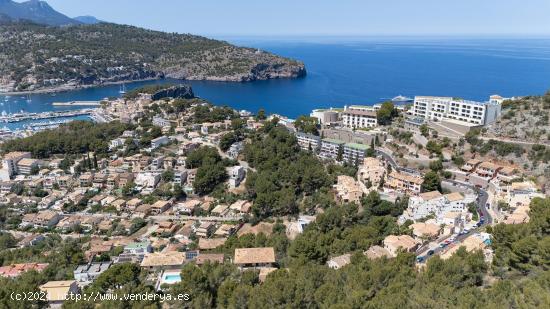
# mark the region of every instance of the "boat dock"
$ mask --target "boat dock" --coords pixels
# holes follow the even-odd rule
[[[24,112],[13,114],[0,116],[0,122],[9,123],[19,122],[23,121],[32,120],[37,120],[57,118],[61,118],[83,116],[87,116],[91,115],[94,111],[94,109],[81,109],[83,110],[67,111],[48,112],[36,113],[32,113]]]
[[[100,101],[71,101],[69,102],[55,102],[51,104],[54,106],[99,106],[101,105]]]

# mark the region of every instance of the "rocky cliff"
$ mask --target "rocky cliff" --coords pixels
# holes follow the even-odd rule
[[[305,64],[295,60],[281,57],[267,52],[249,48],[238,47],[225,42],[187,34],[175,34],[148,30],[136,27],[104,23],[89,25],[78,25],[63,27],[51,27],[27,23],[0,23],[0,92],[58,90],[116,82],[169,77],[187,80],[204,80],[242,82],[280,78],[296,78],[306,75]]]
[[[191,86],[187,85],[177,85],[179,86],[174,86],[164,89],[158,91],[153,94],[152,95],[152,99],[155,100],[159,100],[163,98],[179,98],[190,99],[195,98],[193,91]]]

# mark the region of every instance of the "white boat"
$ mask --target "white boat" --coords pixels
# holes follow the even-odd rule
[[[32,102],[32,100],[30,95],[31,94],[27,95],[27,97],[26,101],[28,102]]]

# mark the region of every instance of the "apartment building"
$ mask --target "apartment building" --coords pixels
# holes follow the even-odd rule
[[[324,159],[329,159],[336,160],[341,147],[345,144],[343,141],[332,139],[323,139],[321,142],[321,148],[318,156]]]
[[[499,116],[501,112],[501,105],[496,101],[480,102],[448,97],[416,96],[412,110],[412,115],[416,117],[420,117],[431,120],[454,120],[476,125],[485,125],[494,122]]]
[[[370,106],[351,105],[353,106],[345,106],[342,115],[342,123],[344,127],[351,128],[364,128],[375,127],[378,125],[376,112],[374,108]]]
[[[31,158],[31,152],[10,152],[5,155],[2,160],[2,167],[0,171],[1,180],[6,181],[10,180],[11,177],[19,173],[18,167],[17,165],[19,161],[23,159],[27,159]]]
[[[358,180],[364,183],[369,182],[375,186],[376,186],[380,183],[386,172],[386,169],[381,159],[368,157],[363,160],[363,164],[359,167],[357,176]]]
[[[392,171],[387,177],[386,181],[383,186],[387,189],[404,193],[408,193],[417,194],[421,192],[421,186],[423,182],[423,177],[417,175],[402,173],[403,172]]]
[[[328,109],[316,109],[311,112],[310,116],[318,119],[319,124],[328,125],[338,122],[339,114],[337,110],[333,110],[332,108]]]
[[[301,149],[308,151],[310,150],[315,152],[318,151],[321,145],[321,137],[310,134],[301,132],[297,132],[296,135],[298,143]]]

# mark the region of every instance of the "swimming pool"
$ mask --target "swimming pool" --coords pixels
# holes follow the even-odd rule
[[[173,284],[181,281],[181,277],[179,273],[178,274],[174,273],[165,273],[162,278],[162,283],[171,284]]]

